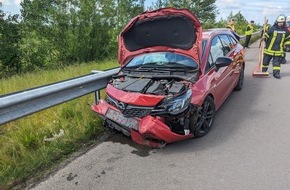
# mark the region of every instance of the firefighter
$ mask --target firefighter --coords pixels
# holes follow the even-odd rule
[[[233,18],[232,17],[229,21],[229,22],[226,28],[228,28],[232,30],[234,32],[236,32],[234,24],[235,24],[235,19]]]
[[[245,31],[246,38],[244,46],[244,48],[249,48],[249,46],[248,46],[253,32],[254,30],[254,22],[252,19],[248,25],[247,24],[246,33]]]
[[[290,16],[287,16],[286,23],[289,28],[290,26]]]
[[[232,17],[229,21],[228,25],[225,27],[231,29],[231,31],[234,35],[237,40],[240,41],[240,36],[236,33],[235,26],[235,19],[233,18]]]
[[[289,15],[286,19],[286,26],[288,29],[289,31],[290,25],[290,17]],[[282,62],[280,63],[285,64],[287,63],[286,57],[286,53],[284,52],[284,58]],[[284,51],[288,52],[289,52],[289,47],[290,49],[289,45],[285,45],[284,47]]]
[[[265,34],[266,45],[264,51],[264,55],[262,68],[262,72],[266,72],[268,69],[269,64],[271,60],[272,58],[273,60],[273,75],[276,79],[280,79],[281,78],[280,73],[280,63],[283,61],[284,57],[284,47],[289,44],[290,44],[290,32],[286,26],[286,19],[284,15],[279,15],[281,16],[278,16],[274,24]]]

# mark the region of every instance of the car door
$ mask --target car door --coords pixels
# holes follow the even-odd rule
[[[228,36],[230,43],[231,49],[233,49],[233,50],[229,56],[232,60],[233,59],[234,68],[233,66],[235,77],[234,75],[234,80],[237,81],[238,81],[240,72],[244,62],[243,49],[242,45],[235,40],[232,36],[228,35]]]
[[[223,35],[216,35],[211,41],[210,51],[209,54],[207,62],[207,70],[208,79],[210,82],[212,90],[211,90],[215,97],[215,103],[217,108],[218,108],[230,93],[233,90],[228,86],[232,84],[229,78],[231,75],[231,67],[233,66],[219,68],[219,70],[215,71],[215,63],[217,58],[220,57],[224,57],[228,55],[232,50],[230,49],[226,49],[222,42],[221,37]]]
[[[220,38],[223,46],[224,56],[229,58],[233,60],[232,64],[231,64],[226,68],[228,73],[225,79],[228,87],[228,95],[229,95],[235,86],[239,77],[240,65],[237,59],[236,60],[237,54],[236,48],[237,44],[234,45],[232,41],[230,40],[229,35],[223,34],[225,35],[220,35]]]

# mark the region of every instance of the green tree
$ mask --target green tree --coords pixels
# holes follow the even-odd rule
[[[24,0],[22,3],[22,15],[26,33],[25,37],[23,49],[26,55],[25,63],[35,65],[42,67],[58,61],[58,65],[65,65],[80,62],[85,62],[112,57],[116,57],[117,47],[117,36],[124,26],[131,18],[144,10],[144,0],[113,0],[60,0]]]
[[[50,50],[53,48],[50,42],[53,38],[50,35],[51,27],[50,28],[51,22],[50,24],[51,19],[49,14],[48,14],[51,9],[51,2],[47,0],[41,1],[37,0],[33,1],[29,0],[25,0],[21,2],[22,9],[21,9],[23,32],[23,37],[21,42],[22,62],[24,69],[28,71],[32,71],[37,68],[49,67],[49,62],[55,61]]]
[[[102,14],[101,18],[103,22],[101,24],[106,26],[110,28],[108,29],[110,37],[109,40],[110,40],[108,44],[104,47],[105,52],[106,52],[110,55],[116,58],[117,54],[118,42],[118,36],[125,26],[130,20],[132,18],[136,16],[144,11],[144,0],[103,0],[98,3],[99,11]]]
[[[3,9],[2,11],[2,7],[3,5],[1,1],[0,3],[0,19],[3,20],[5,15],[4,14]]]
[[[157,0],[154,4],[152,1],[152,3],[148,8],[149,10],[158,9],[164,7],[166,7],[166,2],[163,0]]]
[[[223,19],[222,17],[219,21],[215,22],[214,26],[212,27],[217,28],[225,28],[227,26],[228,22],[228,21]]]
[[[234,14],[231,12],[227,18],[227,22],[232,18],[236,19],[235,20],[235,28],[237,33],[241,35],[244,35],[246,28],[247,24],[248,26],[248,22],[245,18],[241,13],[240,10],[238,13]],[[227,23],[226,25],[223,27],[226,27]]]
[[[16,15],[5,17],[2,8],[2,3],[0,3],[0,64],[1,70],[0,77],[4,75],[29,71],[32,71],[38,68],[52,68],[59,66],[110,58],[116,58],[117,54],[118,42],[117,37],[127,23],[134,17],[144,11],[144,0],[23,0],[21,4],[21,17]],[[156,0],[148,9],[154,9],[166,7],[185,8],[190,9],[199,19],[205,29],[217,27],[221,28],[227,26],[227,20],[214,21],[219,12],[215,4],[216,0]],[[246,20],[240,12],[236,14],[231,13],[228,18],[236,18],[236,28],[239,34],[244,34],[244,30],[248,22]]]
[[[157,2],[150,7],[150,9],[157,8],[169,7],[180,8],[186,8],[190,10],[196,15],[203,25],[204,28],[210,28],[214,25],[216,16],[218,12],[215,4],[216,0],[206,0],[208,1],[200,0],[158,0]]]
[[[22,67],[20,61],[20,50],[19,46],[21,38],[21,29],[19,23],[19,15],[8,15],[7,19],[6,16],[2,9],[2,4],[0,1],[0,78],[10,76],[16,73],[22,72],[21,71]]]

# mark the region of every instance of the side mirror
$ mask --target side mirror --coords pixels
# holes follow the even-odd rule
[[[216,60],[215,67],[216,65],[215,70],[216,71],[220,70],[219,69],[219,68],[227,66],[231,64],[232,63],[232,59],[225,57],[218,57]]]

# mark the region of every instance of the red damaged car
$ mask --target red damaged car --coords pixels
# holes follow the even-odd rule
[[[131,137],[136,143],[153,147],[161,147],[166,144],[194,137],[201,137],[207,134],[213,126],[215,113],[232,91],[241,89],[243,85],[245,64],[244,59],[244,50],[232,33],[227,29],[217,29],[202,31],[201,23],[193,13],[186,9],[165,8],[152,11],[147,11],[137,16],[130,21],[120,35],[119,40],[118,60],[121,66],[119,73],[111,78],[107,86],[105,99],[92,106],[93,111],[104,119],[105,126],[118,130]]]

